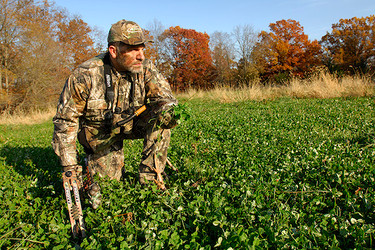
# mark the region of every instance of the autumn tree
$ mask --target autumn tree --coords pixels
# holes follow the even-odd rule
[[[235,58],[234,45],[230,35],[228,33],[220,32],[214,32],[210,38],[210,46],[212,55],[213,63],[216,69],[216,77],[215,81],[223,85],[233,85],[233,78],[235,62]]]
[[[63,52],[63,48],[56,39],[55,29],[58,22],[54,17],[53,13],[54,9],[47,1],[41,4],[31,4],[17,15],[16,23],[20,30],[21,35],[15,45],[14,52],[18,55],[13,65],[17,79],[12,83],[13,101],[12,106],[19,108],[41,107],[47,105],[57,98],[55,93],[59,87],[58,84],[60,78],[66,75],[60,73],[67,61]]]
[[[177,26],[175,27],[171,27],[163,33],[163,38],[167,45],[168,51],[166,55],[171,63],[172,72],[169,78],[171,84],[174,89],[179,91],[183,91],[191,87],[206,89],[212,87],[212,81],[214,77],[214,67],[213,65],[209,47],[209,36],[205,33],[201,33],[191,29],[184,29]]]
[[[253,55],[262,74],[268,79],[272,77],[276,80],[279,75],[286,77],[294,75],[303,77],[307,71],[320,64],[321,47],[317,40],[311,41],[309,40],[307,35],[304,33],[303,28],[298,21],[292,20],[291,19],[278,21],[269,25],[271,32],[262,31],[260,34],[260,41],[257,45]]]
[[[7,110],[38,108],[45,107],[56,103],[59,94],[66,78],[75,65],[80,63],[94,54],[94,43],[90,38],[90,28],[83,21],[76,17],[71,19],[64,10],[60,10],[47,1],[40,2],[15,0],[1,0],[1,30],[0,37],[2,55],[1,60],[1,72],[0,76],[1,86],[7,90],[0,92],[0,110],[9,109]]]
[[[17,20],[18,14],[28,7],[33,2],[29,0],[0,0],[0,66],[0,90],[3,90],[2,95],[4,101],[4,95],[7,95],[9,92],[9,87],[10,83],[14,80],[15,76],[12,61],[15,56],[14,50],[14,46],[20,37],[20,28],[17,24]]]
[[[166,39],[164,32],[166,30],[159,20],[155,19],[154,18],[153,22],[148,24],[147,28],[148,36],[152,39],[152,43],[147,44],[145,52],[146,57],[151,60],[162,74],[164,76],[169,79],[170,79],[173,70],[172,65],[171,59],[172,57],[170,51],[173,49],[169,48],[168,40],[170,39]]]
[[[248,25],[242,26],[236,26],[234,29],[233,34],[236,44],[238,58],[237,64],[236,73],[234,78],[238,85],[246,85],[248,86],[256,84],[258,81],[258,77],[259,73],[256,67],[255,62],[252,57],[253,51],[256,44],[258,40],[258,33],[255,32],[252,26]]]
[[[352,70],[362,72],[368,72],[372,66],[373,68],[375,64],[375,16],[371,14],[371,16],[359,18],[355,17],[348,19],[342,19],[336,24],[332,24],[332,31],[323,36],[321,43],[323,45],[325,54],[325,63],[331,67],[335,67],[347,72]]]
[[[145,53],[148,59],[149,58],[158,68],[164,60],[162,58],[162,53],[161,53],[163,46],[162,35],[165,30],[164,26],[161,23],[161,22],[156,19],[155,18],[153,22],[148,24],[146,31],[146,35],[151,41],[152,39],[152,43],[147,45]]]
[[[146,39],[146,40],[150,41],[146,44],[144,51],[145,57],[152,61],[155,65],[158,55],[157,50],[154,44],[154,38],[151,34],[149,30],[145,30],[145,28],[143,31],[145,35]]]
[[[93,39],[90,35],[93,30],[83,20],[76,16],[72,18],[70,18],[64,13],[59,12],[57,16],[61,17],[58,21],[57,28],[57,39],[61,44],[63,48],[64,53],[69,56],[70,67],[68,68],[73,69],[85,61],[94,56],[99,52],[95,46]]]

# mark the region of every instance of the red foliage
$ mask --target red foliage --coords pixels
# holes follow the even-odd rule
[[[196,88],[201,88],[206,89],[211,87],[212,83],[214,68],[209,47],[209,36],[205,33],[201,33],[191,29],[184,29],[177,26],[175,27],[171,27],[164,32],[164,38],[167,39],[170,46],[171,65],[173,69],[169,79],[173,88],[179,91],[183,91],[191,87]]]

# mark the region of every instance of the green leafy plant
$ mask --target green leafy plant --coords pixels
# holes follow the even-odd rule
[[[87,238],[80,241],[72,238],[61,179],[61,169],[50,145],[53,127],[51,122],[29,126],[0,126],[0,169],[2,176],[0,184],[0,248],[67,249],[75,248],[94,249],[106,248],[125,249],[200,249],[287,248],[301,249],[309,248],[370,249],[374,247],[375,220],[374,213],[375,206],[374,187],[375,179],[374,156],[375,134],[374,100],[370,98],[326,99],[292,99],[286,98],[268,102],[258,102],[252,101],[223,104],[196,99],[192,99],[175,113],[185,120],[173,129],[168,158],[179,171],[165,169],[170,178],[167,182],[168,192],[161,192],[155,187],[147,188],[138,184],[137,174],[142,141],[125,141],[125,174],[122,182],[99,178],[103,196],[103,206],[93,211],[86,200],[84,212],[87,228]]]
[[[179,104],[173,108],[174,115],[174,119],[178,121],[178,123],[181,123],[181,121],[188,121],[190,118],[190,112],[188,106],[185,104]]]

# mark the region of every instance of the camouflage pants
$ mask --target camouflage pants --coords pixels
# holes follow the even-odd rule
[[[144,184],[146,181],[153,181],[156,177],[156,173],[154,172],[155,166],[155,161],[162,173],[164,170],[167,158],[167,152],[170,141],[170,129],[163,129],[157,127],[154,121],[150,123],[150,117],[146,114],[134,119],[132,131],[128,134],[122,135],[110,146],[102,150],[87,155],[87,164],[92,175],[97,174],[101,177],[107,176],[112,179],[120,180],[122,174],[122,170],[124,166],[124,153],[126,153],[126,148],[124,151],[123,142],[124,139],[144,139],[141,162],[139,166],[139,177],[140,183]]]

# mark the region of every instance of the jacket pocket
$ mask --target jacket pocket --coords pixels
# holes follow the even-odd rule
[[[108,106],[107,102],[103,99],[98,99],[94,100],[88,100],[87,105],[86,113],[85,117],[88,122],[98,122],[103,121],[107,119],[106,114],[108,111]]]

